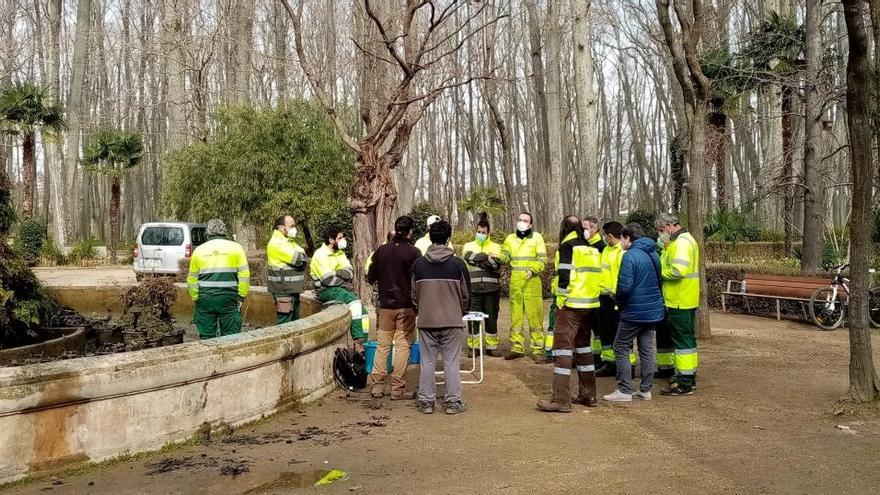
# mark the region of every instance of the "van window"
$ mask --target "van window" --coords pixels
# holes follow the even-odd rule
[[[184,242],[184,233],[183,229],[179,227],[157,226],[145,227],[141,237],[141,244],[151,246],[181,246]]]
[[[193,227],[191,230],[191,241],[194,248],[206,242],[207,240],[206,231],[206,227]]]

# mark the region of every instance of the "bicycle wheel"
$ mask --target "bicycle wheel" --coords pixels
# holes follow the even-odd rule
[[[845,309],[844,304],[838,297],[835,297],[831,287],[821,288],[816,290],[810,300],[810,314],[815,324],[823,330],[834,330],[841,326],[844,320]]]
[[[870,323],[873,328],[880,328],[880,287],[870,288],[869,295],[869,313]]]

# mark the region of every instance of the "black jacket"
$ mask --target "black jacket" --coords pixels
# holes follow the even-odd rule
[[[378,283],[379,299],[380,307],[386,309],[397,309],[414,308],[411,296],[411,269],[416,260],[421,257],[421,252],[408,240],[402,241],[392,241],[379,247],[374,253],[367,277],[369,284]]]

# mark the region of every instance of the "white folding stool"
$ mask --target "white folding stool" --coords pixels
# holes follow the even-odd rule
[[[471,370],[462,370],[463,373],[473,374],[479,370],[478,376],[478,380],[462,380],[461,384],[477,384],[482,383],[484,376],[484,336],[485,320],[489,316],[481,312],[470,312],[462,317],[464,322],[476,321],[480,322],[478,329],[479,361],[476,355],[476,349],[471,350],[472,364]],[[435,371],[435,375],[443,375],[445,371]],[[444,381],[440,381],[436,384],[444,384]]]

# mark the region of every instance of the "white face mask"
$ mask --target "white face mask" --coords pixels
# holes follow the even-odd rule
[[[296,227],[290,227],[288,230],[286,235],[287,237],[292,239],[296,237],[297,233],[297,231]]]
[[[530,225],[527,223],[522,221],[518,221],[517,226],[517,230],[524,232],[530,229]]]
[[[584,235],[585,239],[589,240],[592,236],[592,234],[590,230],[584,230]]]
[[[347,240],[344,238],[338,241],[337,242],[337,248],[340,250],[345,250],[347,247]]]

